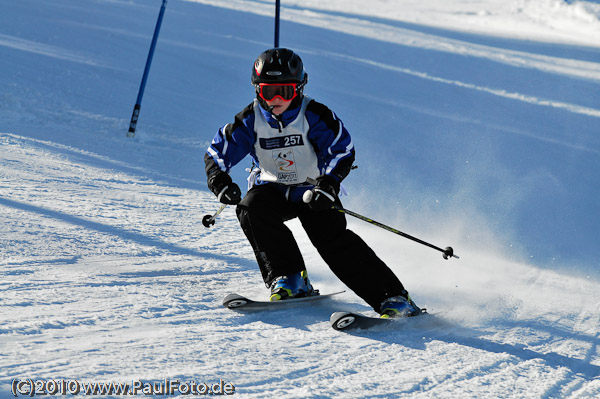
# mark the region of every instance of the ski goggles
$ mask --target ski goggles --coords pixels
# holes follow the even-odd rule
[[[297,83],[259,83],[259,95],[263,100],[268,101],[272,101],[275,97],[279,97],[285,101],[291,101],[296,97],[297,93]]]

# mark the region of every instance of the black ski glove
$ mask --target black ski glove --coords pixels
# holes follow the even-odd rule
[[[231,177],[226,173],[222,171],[211,174],[208,178],[208,188],[216,195],[218,200],[222,203],[230,205],[237,205],[241,200],[241,191],[238,185],[232,181]]]
[[[325,175],[323,175],[317,178],[317,182],[315,186],[312,190],[305,192],[303,197],[303,201],[308,204],[311,209],[315,211],[323,211],[332,209],[335,203],[339,202],[338,195],[340,187],[340,183],[338,182],[332,177]]]

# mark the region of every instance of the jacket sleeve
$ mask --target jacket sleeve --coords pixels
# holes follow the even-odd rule
[[[236,115],[233,123],[229,123],[218,130],[204,156],[206,174],[210,182],[213,177],[220,172],[229,173],[230,169],[239,162],[252,151],[256,139],[253,128],[254,114],[252,103],[242,111]]]
[[[353,143],[350,135],[344,126],[343,122],[326,106],[313,100],[307,106],[306,116],[310,126],[309,135],[309,139],[314,147],[319,159],[319,167],[323,174],[334,178],[337,182],[341,182],[351,171],[355,157],[355,152]]]

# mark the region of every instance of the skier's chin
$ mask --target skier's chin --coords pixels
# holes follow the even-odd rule
[[[270,112],[274,115],[279,116],[282,114],[289,108],[290,104],[276,99],[272,102],[267,102],[267,106],[269,107],[269,112]]]

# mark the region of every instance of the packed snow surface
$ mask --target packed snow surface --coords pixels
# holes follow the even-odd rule
[[[224,390],[241,398],[600,398],[600,241],[600,4],[596,1],[521,0],[437,1],[282,0],[280,44],[301,54],[310,77],[306,93],[331,107],[346,124],[357,148],[357,169],[346,179],[344,204],[350,209],[442,247],[451,245],[460,259],[443,260],[441,253],[353,218],[348,227],[361,235],[399,276],[417,304],[430,310],[427,317],[398,321],[393,328],[342,334],[329,327],[329,316],[340,309],[375,314],[352,292],[287,311],[240,313],[223,308],[220,301],[233,291],[261,300],[268,297],[253,255],[237,222],[233,207],[227,207],[210,229],[200,222],[220,206],[205,184],[203,155],[215,132],[253,99],[249,70],[257,54],[273,45],[273,0],[172,0],[168,2],[134,139],[126,135],[161,0],[0,0],[0,397],[12,397],[18,381],[101,382],[158,384],[175,381]],[[288,223],[301,245],[313,284],[324,293],[347,289],[326,267],[295,220]],[[243,187],[249,162],[243,161],[231,175]]]

